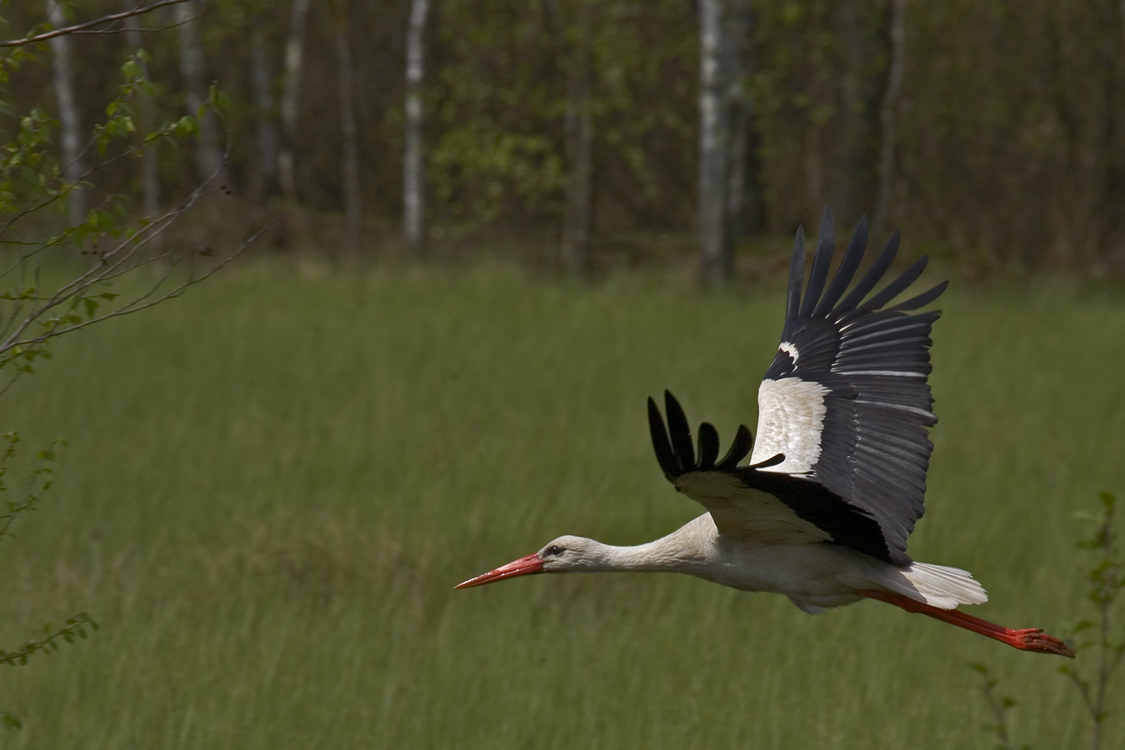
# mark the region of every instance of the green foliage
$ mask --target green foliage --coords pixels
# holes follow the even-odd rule
[[[993,675],[986,665],[975,661],[970,666],[982,676],[981,691],[991,715],[991,722],[986,725],[986,729],[995,736],[996,742],[995,746],[996,750],[1030,750],[1028,745],[1017,746],[1013,744],[1010,735],[1010,711],[1018,704],[1014,698],[998,695],[996,689],[999,684],[999,679]]]
[[[442,4],[436,32],[451,56],[434,70],[430,98],[438,128],[427,154],[438,232],[459,233],[508,218],[556,221],[563,215],[566,161],[565,124],[569,102],[568,73],[580,46],[591,58],[590,102],[597,183],[617,200],[601,202],[600,219],[610,224],[621,223],[623,213],[649,211],[654,222],[665,225],[692,215],[691,205],[668,207],[669,198],[683,191],[685,176],[694,170],[694,148],[682,153],[677,146],[694,142],[694,30],[688,6],[671,0],[658,2],[567,0],[524,6],[492,1],[458,0]],[[651,153],[659,148],[666,159],[654,160]]]
[[[36,640],[30,640],[11,651],[0,649],[0,665],[15,666],[27,665],[29,657],[37,653],[50,655],[58,650],[60,641],[71,644],[78,638],[87,639],[87,628],[98,630],[98,624],[85,613],[79,613],[65,622],[62,626],[53,626],[49,623],[43,626],[43,637]],[[0,709],[0,717],[5,728],[9,730],[22,730],[22,723],[18,716],[8,711]]]
[[[1057,669],[1074,685],[1081,697],[1083,706],[1091,721],[1091,749],[1096,750],[1102,747],[1107,731],[1107,723],[1114,714],[1111,710],[1115,674],[1125,658],[1125,629],[1120,621],[1121,613],[1117,608],[1117,602],[1125,593],[1125,556],[1120,548],[1115,520],[1116,496],[1102,491],[1098,496],[1102,507],[1100,515],[1079,514],[1079,518],[1095,525],[1093,534],[1077,543],[1077,548],[1095,555],[1085,573],[1088,586],[1086,598],[1093,606],[1093,616],[1078,621],[1070,630],[1072,637],[1068,639],[1082,655],[1094,657],[1096,663],[1091,667],[1083,662],[1062,665]],[[1010,750],[1013,746],[1009,738],[1008,711],[1017,704],[1013,698],[996,696],[995,689],[999,682],[984,664],[974,663],[971,667],[983,675],[982,692],[995,720],[987,727],[996,737],[999,750]]]
[[[563,182],[562,164],[549,139],[539,135],[497,132],[481,120],[471,125],[448,133],[431,153],[430,164],[434,175],[456,175],[456,179],[439,179],[435,187],[437,196],[456,220],[455,231],[461,232],[494,222],[506,208],[506,199],[513,198],[533,206],[547,195],[560,192]]]
[[[1059,669],[1076,686],[1092,722],[1092,749],[1101,747],[1106,723],[1114,714],[1109,708],[1115,704],[1110,697],[1113,691],[1113,681],[1125,655],[1125,623],[1118,602],[1125,594],[1125,551],[1119,545],[1119,531],[1115,523],[1116,496],[1104,491],[1099,497],[1103,508],[1099,516],[1086,516],[1086,520],[1096,524],[1092,535],[1078,543],[1078,547],[1093,555],[1092,565],[1087,569],[1086,576],[1088,586],[1087,599],[1093,605],[1094,617],[1079,621],[1073,628],[1078,647],[1095,651],[1096,664],[1092,668],[1080,669],[1075,665],[1065,665]],[[1119,711],[1114,719],[1121,721]]]
[[[0,650],[0,664],[12,666],[19,665],[26,665],[30,656],[36,653],[49,655],[58,650],[60,640],[70,643],[74,642],[75,638],[87,638],[86,627],[97,630],[97,623],[85,613],[81,613],[67,620],[64,625],[56,627],[49,623],[43,626],[44,637],[38,640],[28,641],[11,652]]]
[[[11,491],[9,484],[12,460],[16,457],[20,439],[17,432],[9,432],[3,436],[5,446],[0,454],[0,495],[3,499],[3,509],[0,513],[0,541],[11,534],[11,526],[19,516],[35,510],[39,502],[52,485],[53,464],[56,460],[55,447],[65,445],[65,441],[56,438],[47,449],[38,451],[36,458],[39,464],[24,473],[22,490],[17,498],[9,499],[7,493]],[[59,648],[59,640],[72,644],[75,637],[86,638],[86,626],[97,629],[97,625],[85,612],[67,620],[63,626],[56,628],[49,623],[43,627],[44,638],[28,641],[11,651],[0,649],[0,664],[12,666],[27,664],[30,656],[37,653],[50,654]],[[6,729],[20,729],[22,725],[18,717],[8,711],[0,710],[0,716]]]
[[[1125,55],[1125,16],[1118,0],[1063,3],[951,0],[939,3],[910,3],[905,14],[905,65],[898,119],[891,223],[909,237],[941,244],[976,271],[1012,271],[1047,264],[1121,276],[1125,263]],[[433,4],[425,35],[425,147],[429,173],[427,212],[433,225],[450,234],[487,225],[558,228],[565,204],[559,173],[567,171],[566,124],[575,48],[589,54],[596,234],[611,242],[635,231],[689,233],[696,227],[699,69],[698,4],[681,0],[451,0]],[[798,221],[814,222],[828,200],[846,225],[875,204],[883,129],[880,120],[891,50],[887,0],[790,0],[753,5],[746,57],[753,123],[748,168],[755,209],[766,232],[789,234]],[[354,59],[358,111],[365,115],[361,165],[365,212],[374,227],[396,227],[402,213],[403,39],[409,3],[354,3],[349,10],[351,32],[367,51]],[[199,29],[207,75],[227,83],[236,103],[226,122],[242,143],[279,126],[278,107],[291,15],[262,0],[210,1]],[[333,49],[333,3],[314,3],[305,33],[298,131],[290,140],[306,207],[330,213],[342,210],[338,62],[319,51]],[[268,149],[238,148],[229,175],[237,192],[265,203],[278,192]],[[120,61],[123,34],[74,38],[95,49],[76,76],[87,88],[102,87]],[[152,71],[163,80],[179,81],[175,33],[143,36],[153,53]],[[13,111],[24,113],[50,90],[49,75],[15,88]],[[42,3],[27,2],[3,16],[15,23],[40,21]],[[32,45],[15,51],[0,74],[48,53]],[[162,156],[161,184],[174,190],[180,177],[169,151]],[[111,124],[109,135],[142,127],[138,108]],[[156,117],[167,118],[181,102],[170,91]],[[87,117],[104,109],[87,90]],[[113,4],[80,3],[75,15]],[[261,71],[272,86],[258,88],[252,71]],[[132,176],[119,166],[119,185]]]
[[[45,346],[53,338],[103,320],[141,310],[177,295],[227,263],[247,244],[197,270],[192,261],[211,250],[156,249],[155,239],[211,189],[207,182],[161,216],[131,216],[126,195],[98,192],[96,179],[101,170],[118,161],[140,156],[143,148],[162,141],[176,143],[197,133],[199,120],[209,112],[221,113],[229,103],[216,87],[198,112],[155,126],[148,132],[138,133],[134,110],[157,91],[144,72],[148,54],[138,51],[121,66],[117,95],[105,106],[105,119],[94,126],[86,151],[95,151],[99,159],[78,182],[66,180],[54,152],[57,123],[38,107],[21,117],[13,142],[0,147],[0,225],[0,259],[6,264],[0,271],[0,282],[9,286],[0,292],[0,368],[9,367],[13,377],[33,371],[36,358],[47,356]],[[33,218],[51,206],[65,212],[67,195],[79,189],[96,199],[84,217],[71,217],[66,225],[44,236],[42,224]],[[155,283],[147,290],[127,298],[107,289],[114,281],[145,266],[162,268]],[[85,261],[76,275],[50,283],[42,274],[44,258],[76,257]],[[174,275],[187,262],[187,273]]]
[[[0,371],[7,367],[0,396],[22,375],[33,372],[37,360],[51,356],[46,347],[52,339],[105,320],[147,308],[178,295],[231,260],[242,248],[198,271],[193,267],[175,277],[183,260],[192,260],[197,253],[153,249],[152,241],[209,191],[207,182],[162,216],[131,217],[126,196],[99,189],[99,179],[109,165],[141,155],[143,149],[163,141],[175,143],[197,132],[199,120],[210,111],[219,112],[228,104],[223,94],[214,88],[199,111],[139,133],[135,109],[152,104],[157,91],[145,72],[150,55],[139,50],[122,64],[116,94],[104,108],[104,120],[95,124],[82,156],[93,163],[75,180],[60,163],[54,137],[60,124],[38,106],[16,115],[7,88],[19,66],[34,59],[30,46],[20,47],[0,58],[0,112],[15,123],[9,142],[0,144]],[[50,485],[57,440],[36,455],[39,463],[25,474],[23,492],[15,499],[6,499],[0,517],[0,540],[8,535],[16,518],[35,509]],[[45,625],[42,636],[12,650],[0,650],[0,664],[24,666],[33,655],[54,653],[62,642],[71,643],[98,625],[83,612],[58,627]],[[154,264],[158,269],[155,283],[124,298],[108,288],[114,283]],[[16,454],[19,434],[10,431],[0,461],[0,490],[7,498],[10,462]],[[65,223],[51,217],[47,209],[56,208],[61,215],[77,206],[64,200],[81,191],[93,206],[82,215],[67,215]],[[0,711],[4,727],[17,730],[23,725],[15,713]]]
[[[51,487],[53,470],[51,465],[56,461],[55,447],[67,444],[62,439],[56,439],[48,448],[37,453],[38,466],[25,472],[23,482],[24,488],[17,499],[7,499],[7,494],[10,490],[8,484],[11,460],[15,457],[20,439],[17,432],[9,432],[3,436],[3,441],[7,444],[0,456],[0,493],[5,493],[3,503],[4,511],[0,513],[0,541],[9,535],[11,526],[18,516],[35,510],[40,499]]]

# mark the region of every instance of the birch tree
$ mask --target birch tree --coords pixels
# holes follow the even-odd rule
[[[158,166],[157,142],[141,145],[142,151],[140,173],[144,211],[147,216],[157,216],[160,205],[160,186]],[[143,47],[141,28],[143,21],[141,16],[132,16],[125,19],[126,41],[129,47],[135,52]],[[141,132],[151,132],[155,125],[155,115],[152,102],[146,98],[138,103],[138,127]],[[138,59],[138,65],[144,77],[149,78],[148,62],[144,59]],[[134,7],[134,0],[124,0],[125,11]]]
[[[68,199],[68,217],[73,224],[84,221],[86,213],[86,196],[80,185],[86,171],[82,157],[82,144],[80,119],[77,104],[75,100],[69,35],[60,35],[49,40],[53,61],[54,81],[61,131],[63,174],[70,185]],[[48,20],[55,29],[66,27],[67,23],[62,6],[54,0],[46,0]]]
[[[726,200],[729,128],[727,123],[722,64],[722,49],[725,0],[699,0],[700,50],[698,218],[701,249],[701,281],[704,287],[717,287],[732,275],[733,263],[726,218]]]
[[[295,145],[297,141],[300,83],[304,65],[304,51],[306,23],[311,0],[294,0],[291,10],[288,36],[285,49],[285,65],[281,106],[282,144],[278,160],[278,175],[283,194],[290,205],[296,205],[298,198],[296,180]]]
[[[185,99],[188,112],[193,114],[203,110],[204,114],[199,124],[198,143],[196,152],[198,178],[204,180],[221,170],[223,163],[223,157],[218,145],[217,126],[213,114],[202,107],[207,100],[208,85],[206,81],[203,49],[199,34],[203,4],[200,0],[186,0],[177,5],[177,15],[180,49],[180,66],[185,88]]]
[[[429,7],[429,0],[411,0],[406,40],[406,54],[405,143],[403,165],[403,201],[405,238],[408,249],[417,256],[421,253],[424,234],[424,171],[422,134],[423,118],[422,88],[424,80],[424,55],[423,38]]]

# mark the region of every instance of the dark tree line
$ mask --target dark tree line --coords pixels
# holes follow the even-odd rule
[[[153,53],[152,77],[185,95],[170,107],[192,108],[209,82],[216,81],[233,102],[225,121],[199,138],[199,171],[212,164],[224,126],[235,142],[227,180],[247,204],[349,218],[348,244],[364,254],[405,240],[416,249],[500,231],[528,232],[548,261],[580,277],[598,265],[600,250],[625,243],[643,247],[656,235],[698,237],[704,281],[719,283],[733,268],[731,251],[755,236],[789,233],[797,223],[811,223],[829,201],[843,224],[869,213],[876,228],[901,227],[910,237],[974,264],[1001,269],[1059,264],[1095,273],[1125,273],[1125,5],[1118,0],[1031,1],[803,0],[775,4],[756,0],[387,0],[378,3],[247,0],[195,0],[145,16],[148,29],[69,40],[76,118],[88,121],[115,81],[114,70],[138,43]],[[146,168],[121,167],[120,188],[167,202],[187,180],[180,161],[156,154]],[[49,50],[42,51],[42,65],[13,84],[12,100],[59,110]],[[48,21],[51,1],[6,7],[4,22],[11,33]],[[65,6],[73,18],[118,11],[135,0],[92,0]]]

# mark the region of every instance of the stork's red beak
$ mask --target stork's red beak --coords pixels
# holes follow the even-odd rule
[[[482,585],[509,578],[525,575],[540,573],[544,572],[543,567],[543,560],[539,558],[538,554],[532,554],[514,561],[494,570],[488,572],[466,581],[456,586],[457,589]]]

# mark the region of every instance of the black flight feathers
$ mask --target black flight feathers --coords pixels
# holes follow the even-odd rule
[[[801,287],[804,276],[805,244],[803,227],[798,229],[790,268],[785,323],[782,340],[790,340],[800,321],[812,318],[823,318],[833,313],[838,315],[848,310],[869,311],[879,310],[917,280],[928,264],[928,256],[923,256],[897,278],[869,299],[863,301],[894,263],[900,243],[900,234],[896,229],[882,251],[865,274],[841,302],[842,297],[861,264],[868,238],[868,222],[866,216],[860,219],[844,256],[828,289],[824,291],[833,254],[835,231],[834,219],[830,208],[825,206],[812,267],[802,303]],[[948,285],[947,280],[916,296],[887,309],[897,311],[915,310],[933,301],[943,293]]]
[[[740,425],[730,448],[724,457],[716,462],[720,448],[719,436],[714,426],[707,422],[701,423],[698,434],[698,461],[693,447],[690,427],[682,407],[670,392],[665,391],[665,407],[667,414],[667,428],[658,407],[652,398],[648,398],[648,412],[651,435],[658,462],[669,481],[690,472],[707,470],[732,471],[750,452],[753,446],[753,437],[746,425]],[[752,467],[761,468],[775,465],[784,461],[784,455],[779,454]]]

